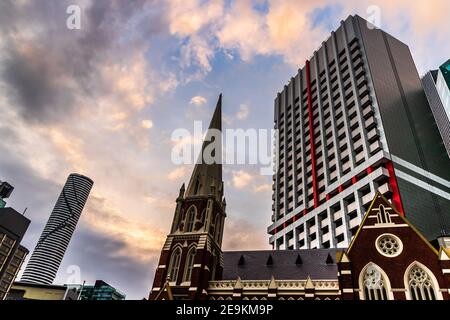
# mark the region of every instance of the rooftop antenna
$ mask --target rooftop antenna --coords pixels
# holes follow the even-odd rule
[[[26,207],[23,212],[23,216],[25,216],[25,214],[28,208]]]
[[[86,281],[84,280],[82,285],[81,286],[79,294],[77,298],[77,300],[81,300],[81,296],[85,286]]]

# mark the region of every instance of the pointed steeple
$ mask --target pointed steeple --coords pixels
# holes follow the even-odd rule
[[[305,286],[305,289],[314,289],[314,284],[310,276],[308,274]]]
[[[207,132],[205,140],[202,145],[201,152],[196,163],[188,186],[186,190],[185,197],[194,196],[207,196],[213,194],[219,202],[222,199],[218,189],[222,186],[222,133],[222,94],[220,94]]]
[[[245,264],[245,259],[243,255],[241,255],[238,262],[238,265],[241,266]]]
[[[183,183],[179,191],[179,198],[183,198],[184,197],[185,189],[185,184]]]
[[[266,263],[267,266],[272,266],[273,264],[273,259],[271,255],[269,255],[269,256]]]
[[[326,264],[333,264],[334,262],[330,254],[328,253],[326,260]]]
[[[218,99],[214,113],[209,126],[209,129],[216,129],[221,131],[222,129],[222,94],[220,94]]]

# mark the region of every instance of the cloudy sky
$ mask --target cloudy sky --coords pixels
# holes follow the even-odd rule
[[[381,27],[409,45],[421,75],[449,58],[450,44],[448,40],[450,2],[446,0],[414,1],[308,0],[168,1],[44,0],[0,0],[0,177],[16,187],[8,204],[20,212],[28,207],[27,216],[33,221],[22,243],[32,251],[69,172],[84,173],[96,182],[60,269],[56,283],[68,282],[70,266],[80,266],[81,280],[103,279],[127,294],[129,299],[140,299],[148,295],[160,249],[170,226],[179,186],[189,179],[191,165],[177,166],[171,162],[171,133],[178,128],[193,130],[193,120],[209,121],[219,92],[223,93],[224,127],[229,128],[272,128],[273,100],[275,95],[334,28],[351,13],[368,17],[379,7]],[[271,216],[271,178],[259,175],[259,167],[250,165],[231,165],[224,168],[225,190],[228,206],[223,249],[268,249],[268,238],[265,231]],[[68,5],[78,5],[81,9],[81,30],[71,30],[66,27]]]

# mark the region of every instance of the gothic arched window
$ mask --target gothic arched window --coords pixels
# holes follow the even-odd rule
[[[189,250],[186,260],[186,264],[185,267],[183,283],[191,280],[191,276],[192,274],[193,268],[196,252],[196,247],[194,247]]]
[[[168,275],[171,282],[176,282],[178,277],[179,267],[180,269],[181,255],[181,248],[177,247],[173,252],[170,260],[169,267]]]
[[[363,295],[363,299],[368,300],[389,300],[388,289],[389,291],[389,282],[386,275],[382,271],[379,267],[372,263],[371,263],[361,272],[360,279],[360,284],[362,287]]]
[[[414,263],[412,266],[407,269],[406,280],[407,281],[406,285],[410,295],[410,300],[437,300],[436,289],[437,289],[431,276],[427,270],[419,265],[418,263]]]
[[[186,232],[192,232],[193,230],[195,218],[196,212],[196,210],[194,206],[191,206],[188,211],[186,217],[186,222],[184,230]]]

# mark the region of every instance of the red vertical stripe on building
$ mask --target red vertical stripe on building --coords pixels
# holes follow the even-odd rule
[[[405,216],[400,196],[397,182],[396,177],[394,172],[394,168],[392,162],[388,162],[387,164],[386,162],[386,169],[388,170],[389,174],[389,184],[392,190],[391,190],[393,194],[392,199],[392,201],[395,206],[402,216]]]
[[[310,70],[309,61],[306,61],[306,79],[307,85],[308,107],[309,130],[310,136],[310,150],[311,154],[312,172],[313,186],[314,208],[316,208],[319,204],[317,188],[317,179],[316,160],[314,134],[313,127],[314,129],[313,122],[312,97],[311,91]]]

